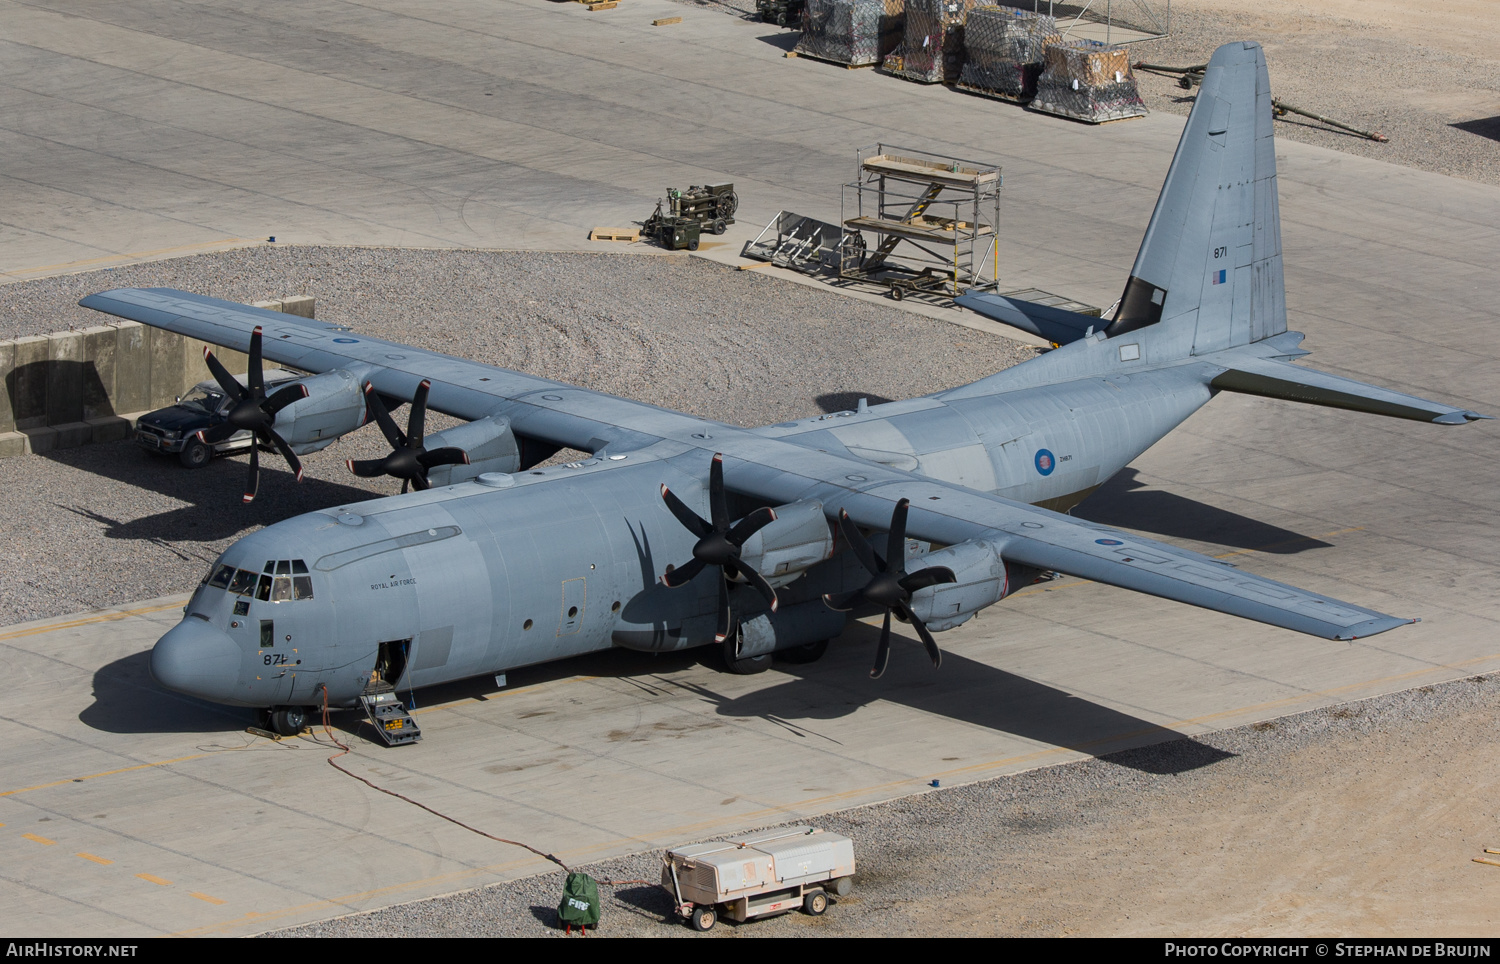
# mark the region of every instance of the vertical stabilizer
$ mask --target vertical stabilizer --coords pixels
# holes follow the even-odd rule
[[[1269,79],[1264,53],[1257,42],[1237,42],[1219,47],[1211,58],[1114,320],[1107,330],[1110,336],[1159,324],[1157,338],[1169,340],[1184,353],[1199,354],[1257,341],[1287,330]]]

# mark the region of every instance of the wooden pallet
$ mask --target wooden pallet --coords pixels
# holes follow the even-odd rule
[[[612,9],[619,5],[619,0],[579,0],[577,1],[583,3],[589,12]]]
[[[811,59],[841,67],[849,70],[870,68],[876,66],[876,63],[862,64],[849,64],[815,56],[810,54],[794,51],[785,52],[785,58],[802,58]]]
[[[652,26],[661,26],[677,24],[682,22],[683,18],[679,16],[657,19],[652,21]]]
[[[610,227],[597,227],[589,234],[589,240],[606,241],[619,241],[634,242],[639,240],[640,236],[639,229],[614,228]]]

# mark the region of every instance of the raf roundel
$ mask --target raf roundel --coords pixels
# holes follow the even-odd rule
[[[1045,448],[1037,451],[1034,460],[1035,466],[1038,472],[1043,476],[1048,476],[1054,471],[1056,463],[1055,455]]]
[[[1095,540],[1096,544],[1107,546],[1116,546],[1123,545],[1123,541],[1112,539],[1100,539]]]
[[[353,344],[358,342],[358,339],[350,338],[335,338],[333,341],[340,344]]]

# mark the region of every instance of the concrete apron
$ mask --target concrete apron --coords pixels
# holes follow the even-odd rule
[[[884,680],[866,678],[879,628],[855,623],[814,666],[783,666],[754,677],[729,676],[695,653],[661,658],[621,651],[513,673],[505,691],[486,679],[416,694],[425,741],[411,748],[385,749],[352,714],[337,715],[338,737],[354,747],[341,766],[498,836],[522,840],[576,865],[922,792],[935,780],[945,787],[1500,668],[1500,649],[1484,635],[1421,625],[1402,631],[1399,652],[1379,637],[1368,643],[1329,643],[1232,619],[1198,612],[1074,579],[1026,590],[940,639],[947,656],[934,672],[914,638],[898,644]],[[27,734],[0,747],[1,926],[10,932],[60,935],[245,935],[554,870],[522,850],[487,841],[348,778],[324,762],[336,751],[319,730],[302,739],[273,743],[242,732],[251,715],[166,693],[148,678],[149,647],[179,617],[185,597],[174,596],[115,609],[14,626],[0,632],[13,680],[8,713]],[[1183,754],[1185,768],[1211,764],[1222,755],[1206,746]],[[1216,643],[1231,635],[1240,644],[1227,654]]]

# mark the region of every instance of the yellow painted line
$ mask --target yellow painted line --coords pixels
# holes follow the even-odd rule
[[[172,882],[155,876],[150,874],[141,873],[134,875],[138,878],[162,886],[169,886]]]
[[[107,622],[173,609],[179,609],[185,604],[186,596],[182,600],[166,604],[127,610],[117,610],[107,611],[69,621],[32,627],[0,634],[1,641],[48,633],[54,631]]]
[[[94,855],[82,852],[78,852],[76,856],[96,863],[102,865],[112,865],[114,861]]]
[[[201,893],[195,892],[190,892],[190,896],[215,905],[225,905],[227,901]]]
[[[26,833],[22,835],[22,837],[44,845],[54,845],[56,841],[30,833]]]
[[[80,268],[111,261],[128,261],[152,257],[165,254],[206,249],[214,246],[228,244],[252,244],[261,242],[237,237],[186,245],[182,245],[146,251],[106,255],[88,259],[37,267],[12,269],[0,273],[15,276],[67,269],[76,267]]]
[[[71,783],[77,783],[112,775],[157,767],[213,755],[212,753],[200,753],[166,760],[126,767],[94,774],[82,777],[64,779],[42,784],[0,792],[0,798]]]

